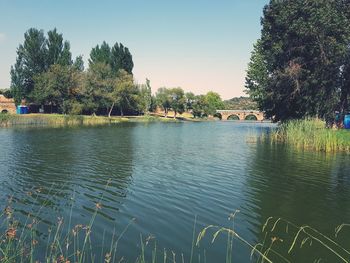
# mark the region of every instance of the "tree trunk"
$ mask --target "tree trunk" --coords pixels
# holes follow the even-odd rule
[[[108,116],[110,119],[112,111],[115,103],[113,101],[113,103],[109,111]]]
[[[177,112],[175,110],[174,113],[174,119],[176,119]]]
[[[122,118],[124,116],[123,111],[121,106],[120,111]]]
[[[167,114],[168,112],[167,108],[165,108],[164,113],[164,117],[167,118]]]

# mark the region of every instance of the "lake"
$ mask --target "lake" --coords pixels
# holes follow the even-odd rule
[[[281,220],[267,236],[261,231],[268,217],[274,217],[270,222],[280,217],[297,225],[309,225],[340,243],[346,250],[350,249],[350,229],[345,228],[335,237],[335,228],[342,223],[350,223],[350,156],[345,154],[328,154],[298,151],[283,145],[273,144],[259,139],[261,135],[274,129],[275,125],[268,123],[240,122],[186,122],[182,123],[127,123],[109,126],[61,128],[0,128],[0,184],[1,212],[8,204],[8,199],[12,198],[13,217],[23,225],[35,218],[40,222],[35,236],[38,241],[35,257],[40,260],[44,259],[47,240],[51,238],[49,229],[54,229],[59,221],[63,221],[63,228],[68,230],[78,225],[88,225],[96,210],[97,212],[91,231],[91,251],[96,257],[96,262],[102,262],[115,237],[119,237],[114,262],[134,262],[141,253],[141,238],[147,244],[145,254],[149,259],[156,242],[158,257],[163,259],[165,252],[169,262],[180,261],[190,262],[194,226],[196,239],[200,230],[209,225],[232,227],[245,240],[251,244],[263,243],[268,247],[273,239],[277,250],[292,262],[311,262],[322,257],[323,262],[343,262],[314,241],[305,240],[301,249],[302,236],[299,240],[298,247],[287,253],[296,232],[291,225],[287,227]],[[227,235],[222,233],[211,243],[215,229],[209,229],[204,237],[193,250],[193,262],[225,262],[226,255]],[[233,245],[233,262],[249,262],[251,249],[235,238]],[[2,234],[6,229],[4,218],[1,226]],[[233,221],[227,219],[238,209]],[[281,258],[271,255],[278,262],[285,262]],[[272,228],[274,224],[268,224],[267,228]],[[341,255],[348,255],[342,250]],[[252,257],[254,263],[258,258]]]

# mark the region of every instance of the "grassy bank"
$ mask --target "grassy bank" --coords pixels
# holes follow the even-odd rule
[[[51,114],[36,114],[20,115],[4,114],[0,114],[0,127],[23,126],[77,126],[81,125],[86,126],[102,125],[118,123],[127,122],[155,122],[159,121],[166,122],[172,122],[177,120],[164,118],[153,116],[145,116],[123,117],[112,117],[110,118],[102,116],[71,115]]]
[[[301,149],[305,149],[318,151],[329,152],[336,152],[341,151],[350,152],[350,130],[339,130],[329,129],[325,127],[325,122],[317,119],[307,119],[305,120],[295,120],[284,123],[279,126],[277,130],[272,133],[270,137],[273,142],[283,142]]]

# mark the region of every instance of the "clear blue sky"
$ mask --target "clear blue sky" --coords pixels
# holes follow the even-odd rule
[[[65,39],[70,41],[73,56],[82,54],[86,63],[91,48],[105,40],[112,46],[116,41],[122,43],[129,48],[133,56],[135,66],[133,72],[137,82],[142,83],[146,77],[150,79],[153,91],[162,86],[173,87],[178,85],[186,91],[192,91],[197,94],[205,93],[210,90],[218,92],[226,99],[236,96],[244,95],[244,79],[246,70],[253,44],[260,35],[260,18],[262,14],[262,8],[269,0],[128,0],[103,0],[99,1],[79,0],[40,1],[36,0],[0,0],[0,88],[6,88],[10,86],[10,66],[14,64],[16,56],[16,49],[23,40],[24,32],[31,27],[42,29],[46,32],[55,27],[62,33]]]

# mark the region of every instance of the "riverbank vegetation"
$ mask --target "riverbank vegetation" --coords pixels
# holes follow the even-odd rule
[[[20,115],[4,114],[0,114],[0,127],[21,126],[48,126],[52,127],[61,126],[94,126],[101,125],[122,123],[127,122],[174,122],[179,120],[172,118],[166,118],[160,117],[156,115],[132,116],[125,117],[115,116],[110,117],[102,116],[73,115],[51,114],[38,114]],[[183,118],[186,120],[186,117]]]
[[[247,248],[250,253],[250,260],[257,262],[294,262],[303,251],[313,249],[314,253],[309,254],[309,260],[319,260],[323,258],[344,262],[349,262],[350,252],[341,243],[338,239],[348,228],[349,224],[342,224],[335,228],[334,237],[327,236],[316,229],[307,225],[299,226],[281,218],[268,217],[262,228],[262,238],[255,244],[245,239],[235,227],[235,219],[241,211],[237,210],[228,216],[229,227],[210,225],[198,229],[196,216],[194,221],[192,237],[192,245],[185,254],[177,254],[170,249],[157,246],[157,240],[152,235],[144,237],[140,234],[139,249],[135,254],[136,262],[141,263],[150,262],[154,263],[159,262],[206,262],[206,248],[221,239],[221,243],[226,238],[226,256],[223,262],[231,263],[238,245],[242,250],[242,246]],[[128,235],[128,231],[133,225],[136,219],[134,217],[123,229],[117,232],[115,228],[112,233],[104,232],[102,244],[96,245],[94,239],[94,225],[96,219],[104,208],[101,202],[103,198],[98,199],[94,207],[91,207],[91,217],[86,224],[72,224],[72,214],[67,218],[58,217],[53,226],[47,226],[45,222],[38,220],[42,209],[51,203],[45,200],[39,210],[27,215],[22,221],[17,219],[13,206],[15,201],[11,196],[0,214],[1,223],[0,259],[1,263],[26,262],[58,262],[62,263],[75,262],[130,262],[130,259],[126,259],[118,249],[123,236]],[[39,198],[42,189],[34,189],[30,194],[30,198]],[[72,198],[71,211],[73,210],[74,198]],[[247,253],[247,262],[249,259],[249,253]]]
[[[313,150],[317,151],[330,152],[334,152],[341,151],[350,152],[350,132],[346,130],[338,130],[326,128],[325,122],[319,119],[305,119],[303,120],[291,120],[283,123],[274,131],[270,135],[271,140],[274,142],[282,142],[300,149]]]
[[[196,95],[190,92],[186,93],[179,87],[169,88],[165,87],[159,88],[155,95],[152,95],[150,80],[146,79],[145,84],[139,84],[135,82],[132,71],[134,66],[131,52],[122,44],[116,43],[112,46],[105,42],[92,48],[88,61],[88,68],[85,69],[82,55],[73,59],[70,49],[70,45],[56,29],[49,31],[46,36],[42,30],[31,28],[24,34],[24,43],[18,46],[16,62],[11,69],[11,89],[3,92],[14,98],[16,104],[24,103],[30,106],[31,112],[59,113],[74,115],[102,115],[110,117],[114,115],[142,115],[157,111],[163,110],[166,118],[169,110],[173,110],[175,119],[178,113],[189,112],[193,113],[193,117],[205,117],[209,115],[214,115],[217,109],[224,109],[224,105],[219,94],[212,92],[202,95]]]
[[[302,119],[308,117],[315,117],[326,120],[330,125],[334,120],[335,111],[345,114],[349,111],[350,77],[350,1],[337,0],[332,1],[286,0],[284,1],[270,1],[263,10],[261,37],[254,46],[247,72],[246,83],[246,89],[251,98],[257,102],[259,109],[265,112],[267,118],[272,118],[276,121],[285,121],[291,119]]]

